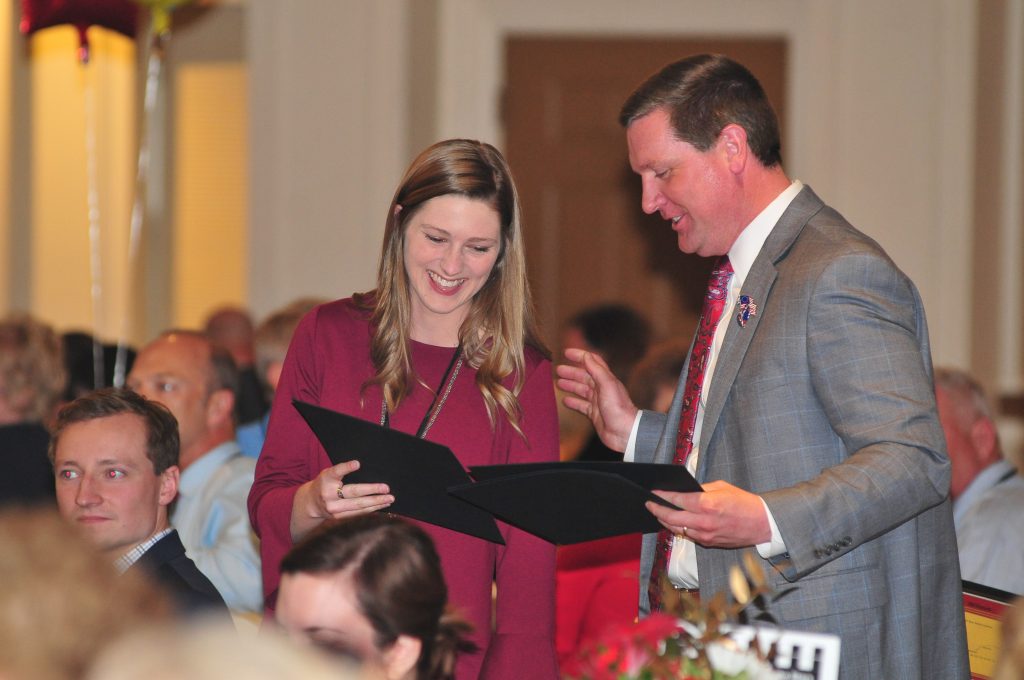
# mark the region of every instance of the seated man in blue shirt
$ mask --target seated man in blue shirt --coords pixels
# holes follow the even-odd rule
[[[176,531],[169,525],[167,508],[177,494],[179,441],[176,422],[169,410],[130,391],[107,389],[85,395],[65,406],[59,413],[48,450],[55,469],[57,502],[61,515],[80,530],[123,573],[131,569],[141,569],[166,589],[183,613],[198,613],[212,610],[227,613],[225,602],[211,582],[187,556]]]
[[[1024,524],[1019,520],[1024,508],[1024,479],[1013,464],[1004,458],[990,406],[980,385],[963,371],[939,367],[935,372],[936,397],[940,420],[945,434],[952,467],[951,493],[960,564],[963,579],[1016,594],[1024,594]]]
[[[128,387],[148,398],[167,406],[177,419],[181,440],[179,495],[170,516],[171,525],[177,529],[188,554],[215,585],[233,612],[262,612],[262,582],[257,540],[250,527],[246,503],[254,474],[255,460],[243,456],[235,439],[234,409],[238,373],[229,353],[197,331],[170,331],[161,335],[139,351],[127,380]]]

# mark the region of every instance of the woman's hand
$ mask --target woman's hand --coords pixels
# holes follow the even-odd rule
[[[376,511],[389,507],[395,500],[390,494],[388,485],[380,483],[366,484],[347,484],[343,481],[346,475],[359,469],[359,462],[354,460],[345,462],[326,468],[315,478],[299,487],[294,498],[292,511],[291,532],[293,540],[299,539],[325,519],[349,517]]]

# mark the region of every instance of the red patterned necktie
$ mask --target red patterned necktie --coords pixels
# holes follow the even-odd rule
[[[711,273],[686,376],[674,464],[685,465],[693,446],[693,437],[705,374],[716,329],[723,313],[727,299],[729,279],[734,270],[727,256],[722,256]],[[673,534],[663,528],[658,534],[656,550],[648,587],[651,612],[662,609],[662,596],[661,580],[667,570],[673,542]]]

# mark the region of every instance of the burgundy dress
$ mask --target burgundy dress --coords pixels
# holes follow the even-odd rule
[[[280,561],[292,544],[289,528],[293,498],[297,488],[331,465],[328,456],[290,402],[294,398],[376,422],[381,420],[381,390],[370,386],[361,396],[359,387],[374,373],[369,357],[370,331],[367,315],[347,299],[319,306],[302,320],[292,340],[273,406],[267,437],[258,464],[249,502],[250,518],[261,539],[265,599],[272,604],[278,586]],[[452,605],[474,624],[478,653],[460,656],[456,674],[459,680],[474,678],[557,678],[557,665],[554,648],[554,547],[541,539],[498,522],[506,544],[502,546],[428,524],[419,523],[433,539],[440,555]],[[526,382],[518,397],[522,412],[520,422],[526,441],[500,416],[492,432],[482,395],[475,383],[476,371],[465,363],[426,438],[449,447],[464,466],[558,460],[557,419],[550,363],[531,347],[526,350]],[[433,388],[441,381],[455,350],[412,342],[412,368]],[[391,428],[415,434],[434,395],[419,384],[389,417]],[[492,581],[497,583],[497,600],[492,627]]]

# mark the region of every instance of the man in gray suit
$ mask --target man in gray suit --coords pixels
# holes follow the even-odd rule
[[[777,120],[758,82],[743,66],[722,56],[702,55],[671,64],[639,86],[625,104],[619,121],[625,126],[631,167],[642,178],[642,209],[670,221],[682,252],[728,257],[733,271],[698,393],[692,448],[685,462],[703,486],[704,493],[657,493],[683,510],[647,506],[674,537],[663,560],[655,561],[657,535],[645,535],[641,566],[640,612],[649,613],[648,582],[667,576],[676,588],[699,588],[704,598],[727,588],[729,570],[748,551],[764,560],[772,587],[781,594],[770,611],[783,628],[839,634],[842,642],[841,675],[845,678],[965,678],[969,676],[956,545],[949,500],[950,466],[935,406],[927,329],[919,292],[879,247],[782,169]],[[606,444],[638,462],[673,462],[678,444],[688,366],[667,415],[638,410],[598,356],[579,350],[565,351],[572,364],[558,366],[559,386],[570,394],[564,403],[590,417]]]

